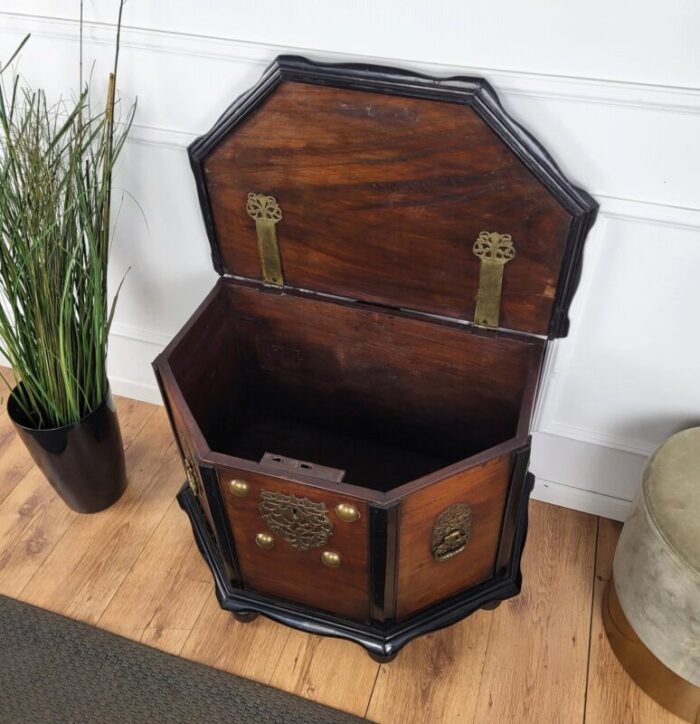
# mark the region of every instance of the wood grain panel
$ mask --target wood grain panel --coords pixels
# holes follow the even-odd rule
[[[474,722],[499,724],[510,722],[541,724],[545,722],[582,722],[584,709],[597,519],[593,516],[544,504],[530,505],[531,525],[523,562],[523,589],[520,595],[503,603],[494,615],[482,676]],[[625,721],[608,719],[609,724]]]
[[[408,496],[400,505],[397,607],[397,617],[404,617],[490,577],[494,569],[512,463],[512,455],[505,455],[443,480]],[[467,503],[472,509],[471,537],[464,551],[444,561],[435,561],[431,551],[432,531],[436,518],[449,506],[456,503]]]
[[[275,195],[285,216],[277,227],[285,281],[292,286],[473,320],[480,265],[471,247],[482,230],[511,234],[517,250],[504,275],[501,326],[541,334],[547,332],[571,217],[470,106],[284,81],[232,135],[222,141],[205,162],[205,178],[225,272],[260,280],[261,276],[254,224],[244,210],[249,191]]]
[[[277,596],[359,620],[369,620],[368,529],[368,505],[363,501],[340,493],[336,495],[317,488],[311,488],[280,479],[251,473],[229,470],[220,473],[220,484],[232,530],[244,585],[260,592]],[[294,548],[275,533],[275,547],[271,550],[264,550],[255,543],[257,533],[271,533],[261,516],[258,508],[261,490],[279,492],[325,504],[334,531],[325,546],[305,551]],[[353,523],[342,522],[334,513],[335,505],[348,501],[356,506],[361,517]],[[231,479],[244,479],[250,484],[250,494],[246,497],[236,497],[228,490]],[[325,549],[339,553],[342,560],[339,568],[329,568],[321,563],[321,554]]]
[[[202,433],[208,439],[216,439],[220,429],[226,427],[230,411],[236,406],[243,391],[245,379],[237,363],[238,359],[231,330],[230,307],[226,293],[217,285],[202,303],[184,330],[180,332],[166,350],[165,355],[178,387]],[[181,431],[187,439],[191,438],[191,431],[181,426]],[[169,382],[168,375],[163,374],[163,383],[167,390]],[[177,410],[178,405],[173,403],[171,410],[174,414]]]
[[[352,436],[358,452],[356,464],[347,453],[342,461],[306,457],[316,462],[348,470],[347,482],[383,489],[403,483],[514,437],[526,390],[534,386],[541,346],[540,341],[496,337],[392,314],[289,295],[276,295],[232,284],[228,286],[236,322],[237,343],[249,384],[256,390],[251,400],[257,410]],[[359,446],[371,441],[390,449]],[[305,460],[304,454],[285,453]],[[234,418],[240,422],[243,418],[239,410]],[[370,460],[378,467],[372,475]],[[227,440],[234,441],[235,429]]]
[[[644,692],[627,674],[613,653],[604,630],[601,611],[604,589],[611,577],[614,553],[622,526],[619,522],[601,518],[599,520],[591,630],[590,659],[588,671],[586,710],[586,724],[604,724],[608,722],[624,722],[628,724],[680,724],[682,720],[661,706]]]

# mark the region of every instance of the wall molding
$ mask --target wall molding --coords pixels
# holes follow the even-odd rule
[[[114,322],[111,327],[110,334],[119,337],[151,345],[158,348],[162,351],[170,342],[175,335],[175,332],[171,335],[130,325]]]
[[[321,48],[286,46],[216,36],[169,31],[124,25],[122,29],[122,46],[163,53],[229,60],[252,65],[265,66],[279,53],[298,53],[332,61],[377,61],[405,66],[438,75],[482,75],[488,78],[502,94],[631,107],[647,110],[661,110],[675,113],[700,114],[700,89],[670,85],[648,84],[610,79],[581,77],[520,71],[502,68],[458,66],[453,64],[420,62],[410,58],[373,56],[336,52]],[[0,12],[7,23],[3,29],[78,42],[78,20],[52,16],[5,12]],[[107,23],[88,21],[84,25],[84,37],[89,42],[112,45],[114,41],[115,25]]]

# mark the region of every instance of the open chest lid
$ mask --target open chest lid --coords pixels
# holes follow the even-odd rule
[[[319,64],[296,56],[279,56],[254,88],[237,99],[208,132],[188,148],[217,272],[230,277],[257,280],[270,288],[297,289],[538,335],[565,336],[568,329],[567,311],[579,279],[583,242],[598,209],[594,199],[568,181],[539,143],[505,113],[490,85],[482,78],[459,77],[438,79],[401,70],[365,64]]]

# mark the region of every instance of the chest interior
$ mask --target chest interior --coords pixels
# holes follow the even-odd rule
[[[517,339],[480,332],[457,324],[445,325],[367,306],[347,305],[297,295],[273,293],[223,280],[178,345],[169,362],[187,404],[212,451],[257,463],[266,455],[300,461],[299,473],[324,476],[321,466],[343,471],[342,482],[384,492],[520,436],[526,435],[543,346],[540,339]]]

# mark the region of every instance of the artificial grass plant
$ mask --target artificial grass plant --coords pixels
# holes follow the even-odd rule
[[[119,290],[110,302],[106,283],[110,244],[110,205],[113,169],[132,123],[135,106],[130,107],[122,123],[115,121],[115,94],[123,4],[120,0],[113,69],[110,75],[106,102],[97,110],[92,109],[89,83],[82,84],[82,2],[80,44],[80,95],[50,105],[43,90],[30,90],[17,75],[8,83],[6,70],[28,39],[28,35],[0,72],[0,350],[9,361],[17,384],[14,395],[29,427],[55,428],[79,421],[106,400],[108,385],[106,367],[108,337]]]

